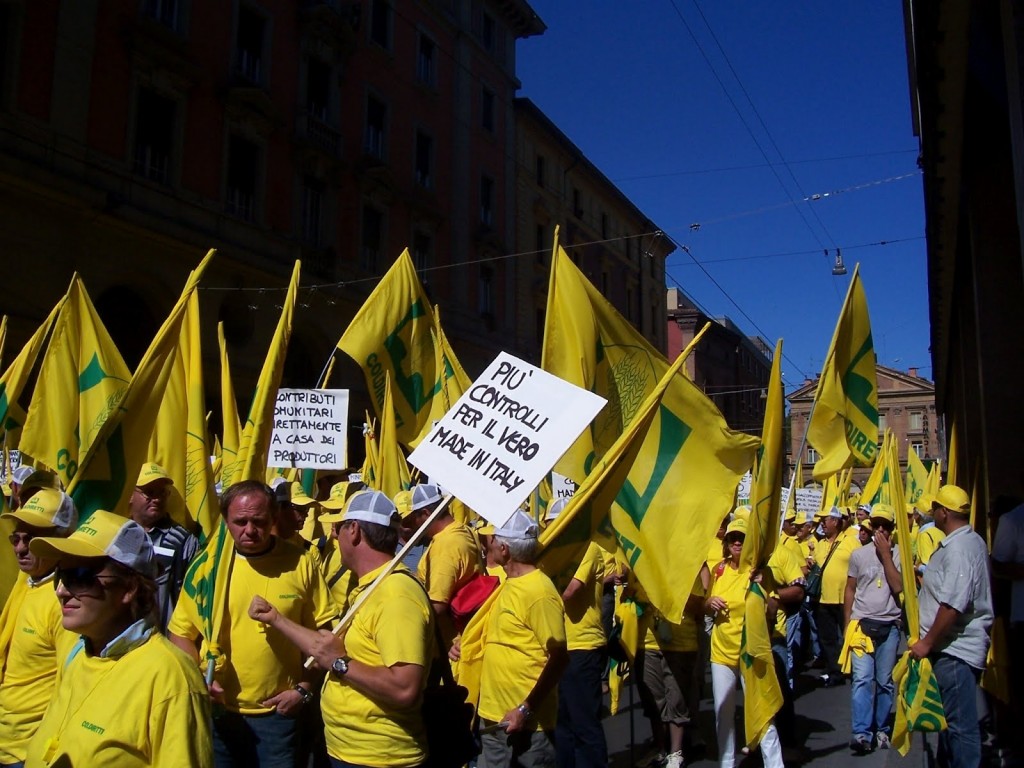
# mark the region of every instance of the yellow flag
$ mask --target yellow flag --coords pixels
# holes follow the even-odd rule
[[[66,489],[78,507],[80,527],[98,509],[126,513],[129,498],[141,467],[146,458],[149,440],[156,422],[166,385],[173,369],[182,326],[188,304],[213,254],[209,252],[190,276],[181,295],[150,344],[128,386],[111,408],[109,417],[105,419],[86,453],[82,456],[81,465]]]
[[[414,447],[426,436],[438,416],[434,401],[442,394],[446,380],[451,387],[453,378],[461,390],[469,387],[468,378],[460,382],[457,377],[461,369],[450,348],[443,351],[448,365],[439,365],[434,340],[443,340],[443,334],[437,333],[431,307],[406,248],[373,290],[336,345],[356,361],[363,370],[377,413],[381,412],[387,374],[391,376],[399,443]]]
[[[928,474],[920,458],[912,448],[908,446],[907,459],[907,468],[905,486],[905,498],[908,503],[916,503],[924,493],[927,484]]]
[[[16,447],[7,435],[20,429],[24,422],[25,414],[17,403],[26,384],[40,352],[55,321],[67,298],[63,297],[28,341],[0,379],[0,437],[4,437],[8,447]]]
[[[878,390],[875,358],[866,298],[857,266],[854,272],[817,387],[814,406],[807,432],[808,441],[821,455],[813,470],[815,480],[821,480],[845,468],[856,465],[871,466],[877,454],[878,416]]]
[[[941,474],[941,462],[938,460],[934,460],[929,471],[924,492],[932,496],[936,495],[942,483]]]
[[[390,377],[386,377],[384,401],[381,410],[381,422],[379,442],[379,463],[374,488],[381,491],[390,498],[394,498],[399,491],[408,490],[411,485],[409,468],[397,438],[396,418],[392,404],[392,395]]]
[[[745,573],[765,566],[777,543],[780,526],[781,504],[781,488],[785,455],[783,444],[784,414],[784,397],[781,376],[782,340],[776,346],[767,391],[766,408],[760,447],[755,456],[750,501],[751,511],[740,560],[740,570]],[[751,582],[745,601],[743,633],[741,637],[740,668],[745,690],[745,741],[752,748],[761,741],[783,701],[782,693],[775,671],[767,614],[766,595],[759,584]]]
[[[759,441],[754,437],[731,431],[717,408],[687,377],[678,374],[667,389],[644,444],[610,512],[611,528],[626,560],[658,610],[667,617],[680,617],[688,594],[677,585],[692,583],[705,559],[706,547],[693,547],[693,541],[709,541],[732,506],[737,482],[750,466]],[[605,407],[554,468],[579,484],[627,427],[670,364],[645,340],[586,279],[557,243],[557,234],[549,288],[542,368],[609,400]]]
[[[221,376],[220,380],[221,386],[222,434],[221,453],[222,457],[221,480],[233,478],[237,468],[239,446],[241,439],[241,427],[237,407],[237,402],[232,382],[230,365],[222,321],[218,325],[218,337],[220,354]]]
[[[376,433],[376,422],[365,412],[365,421],[363,425],[364,447],[364,462],[361,469],[362,482],[371,488],[376,487],[380,460],[378,443]]]
[[[240,437],[237,460],[230,477],[224,480],[224,488],[244,480],[263,480],[267,465],[267,456],[272,435],[274,410],[291,332],[297,293],[300,278],[301,262],[296,260],[279,321],[260,375],[247,418]]]
[[[205,537],[210,536],[219,521],[219,509],[213,483],[213,473],[210,461],[211,447],[207,442],[205,398],[203,379],[198,295],[193,293],[187,303],[173,365],[160,407],[157,423],[151,438],[146,459],[160,464],[173,480],[173,492],[170,509],[171,517],[190,530],[200,529]]]
[[[957,485],[958,463],[958,436],[957,423],[954,418],[951,426],[949,443],[947,453],[947,462],[945,484]]]
[[[5,346],[8,324],[8,316],[4,315],[0,321],[0,366],[2,366],[3,356]]]
[[[66,300],[58,316],[43,360],[20,440],[20,449],[56,472],[62,484],[68,488],[77,472],[82,459],[88,452],[101,428],[125,394],[131,374],[101,321],[80,278],[74,275]]]
[[[540,535],[541,550],[537,564],[552,580],[561,592],[567,586],[592,539],[614,546],[614,532],[610,530],[608,512],[622,488],[642,448],[652,425],[657,417],[667,390],[674,382],[692,346],[679,355],[677,360],[665,373],[625,429],[605,454],[600,458],[559,515]]]

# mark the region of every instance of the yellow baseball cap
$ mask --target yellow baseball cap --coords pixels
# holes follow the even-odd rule
[[[738,518],[734,520],[727,526],[725,534],[727,538],[732,533],[739,533],[745,536],[747,532],[747,520],[744,518]]]
[[[745,520],[750,516],[751,512],[751,508],[746,505],[742,505],[736,507],[733,512],[734,520],[740,519]]]
[[[895,513],[893,508],[891,505],[880,502],[871,506],[869,519],[882,519],[891,523],[895,523]]]
[[[922,493],[921,495],[915,503],[915,507],[921,514],[930,515],[935,501],[935,497],[928,493]]]
[[[348,481],[342,481],[332,486],[327,500],[321,502],[321,506],[326,509],[339,510],[343,510],[349,498],[357,491],[364,490],[366,486],[362,482]]]
[[[38,491],[26,502],[16,510],[3,513],[0,518],[17,520],[28,525],[39,528],[54,528],[67,529],[74,528],[77,522],[77,511],[71,497],[64,493],[53,489],[45,488]]]
[[[941,487],[938,491],[933,501],[933,506],[938,505],[948,510],[962,514],[969,514],[971,505],[970,498],[966,491],[957,486],[948,484]]]
[[[173,485],[173,480],[162,466],[152,462],[147,462],[142,465],[137,481],[136,486],[143,487],[153,482],[162,481],[166,481]]]
[[[404,490],[397,493],[393,500],[400,517],[404,520],[414,511],[413,506],[413,492],[410,490]]]
[[[307,495],[301,483],[296,481],[290,483],[290,503],[295,506],[308,506],[315,503],[315,499]]]
[[[106,557],[151,578],[155,575],[155,561],[152,544],[146,531],[137,523],[125,517],[98,509],[67,538],[47,537],[34,538],[30,543],[30,551],[40,557],[59,560],[62,555],[86,558]]]

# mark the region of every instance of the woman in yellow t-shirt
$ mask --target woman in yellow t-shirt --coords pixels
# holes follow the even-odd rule
[[[745,600],[751,574],[739,572],[739,562],[747,527],[746,520],[736,519],[727,526],[723,547],[724,560],[712,570],[710,587],[704,610],[715,618],[711,638],[711,668],[720,768],[735,768],[735,715],[737,682],[741,680],[739,664]],[[760,744],[765,768],[783,768],[780,742],[775,725],[770,725]]]

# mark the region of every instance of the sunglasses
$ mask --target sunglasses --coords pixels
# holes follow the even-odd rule
[[[16,546],[20,543],[28,544],[34,537],[33,534],[22,532],[17,532],[9,535],[8,539],[11,545]]]
[[[58,567],[55,571],[54,585],[63,584],[64,588],[74,596],[98,588],[105,589],[104,579],[118,580],[120,577],[110,574],[101,574],[102,567],[79,566],[70,568],[62,568]]]
[[[135,490],[144,497],[152,500],[165,498],[169,496],[170,490],[169,484],[165,483],[161,483],[157,487],[148,489],[142,486],[136,486]]]

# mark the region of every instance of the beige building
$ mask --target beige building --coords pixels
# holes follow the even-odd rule
[[[676,246],[629,200],[531,100],[519,97],[515,102],[517,145],[516,193],[517,205],[516,237],[521,254],[517,262],[516,299],[516,345],[539,363],[554,229],[560,227],[560,243],[599,291],[662,353],[666,353],[664,261]]]
[[[886,428],[890,428],[898,441],[901,466],[906,469],[908,451],[914,451],[928,466],[934,459],[945,459],[945,452],[941,429],[935,406],[935,384],[919,376],[915,368],[905,372],[879,365],[877,369],[879,412],[879,443]],[[806,433],[808,417],[817,385],[817,379],[807,381],[789,396],[791,427],[791,456],[796,456]],[[810,482],[814,463],[819,459],[817,452],[809,445],[805,445],[802,460],[804,481]],[[859,469],[854,474],[854,482],[864,482],[871,469]]]

